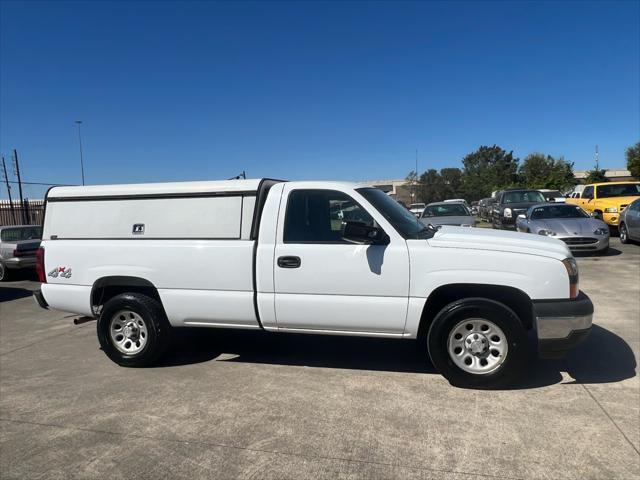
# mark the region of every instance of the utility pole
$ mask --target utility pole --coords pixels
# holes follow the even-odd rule
[[[8,178],[6,167],[5,158],[3,157],[2,156],[3,174],[7,189],[11,213],[14,224],[18,222],[16,222],[15,212],[12,200],[11,191],[11,187],[9,183]]]
[[[599,170],[599,149],[597,144],[595,147],[595,158],[596,170]]]
[[[81,166],[82,184],[84,187],[85,183],[84,171],[83,162],[83,153],[82,148],[81,131],[81,127],[82,121],[80,120],[76,120],[75,122],[78,126],[78,137],[79,141],[80,159]]]
[[[23,213],[21,221],[25,220],[25,224],[29,223],[24,217],[24,202],[22,188],[22,184],[20,174],[18,158],[17,150],[14,148],[14,159],[15,173],[17,177],[19,189],[20,202],[22,207],[21,212]]]

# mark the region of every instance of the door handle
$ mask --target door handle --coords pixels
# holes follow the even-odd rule
[[[281,268],[299,268],[301,264],[300,258],[296,256],[282,256],[277,259],[277,265]]]

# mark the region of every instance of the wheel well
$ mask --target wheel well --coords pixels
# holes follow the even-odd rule
[[[512,309],[519,318],[527,331],[533,327],[533,308],[531,300],[526,293],[516,288],[496,285],[468,284],[450,284],[436,288],[429,296],[422,312],[418,334],[419,338],[425,337],[433,320],[443,307],[457,300],[474,297],[485,298],[499,302]]]
[[[98,315],[101,308],[106,302],[117,295],[124,293],[141,293],[162,303],[159,294],[155,286],[149,281],[143,278],[126,276],[110,276],[98,279],[93,285],[91,293],[91,306],[94,314]]]

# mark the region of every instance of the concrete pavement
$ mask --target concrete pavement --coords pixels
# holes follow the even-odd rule
[[[474,391],[453,388],[434,371],[412,341],[271,334],[253,332],[208,330],[182,334],[162,366],[149,369],[124,369],[112,364],[99,349],[94,322],[75,327],[68,313],[40,310],[27,294],[37,283],[25,279],[0,285],[0,477],[5,478],[332,478],[386,478],[451,479],[489,478],[566,479],[640,478],[640,384],[636,373],[640,347],[640,245],[622,245],[614,238],[610,257],[580,257],[581,288],[594,300],[597,324],[588,340],[562,361],[534,361],[526,379],[508,391]]]

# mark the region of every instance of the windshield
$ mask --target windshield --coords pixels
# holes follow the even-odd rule
[[[26,227],[6,228],[1,231],[0,236],[0,240],[4,242],[19,241],[24,240],[41,239],[42,233],[42,227],[36,226],[31,227]]]
[[[597,198],[603,198],[625,196],[640,196],[640,183],[635,184],[620,184],[602,185],[596,187],[596,192]]]
[[[434,232],[422,224],[412,213],[405,209],[381,190],[374,188],[362,188],[355,190],[359,193],[369,202],[373,205],[384,218],[391,223],[396,230],[406,239],[420,239],[431,238]]]
[[[516,203],[523,203],[530,202],[543,203],[547,201],[540,191],[530,190],[532,191],[521,191],[505,192],[503,198],[503,204]]]
[[[532,210],[531,217],[532,220],[548,219],[577,218],[590,218],[588,214],[583,211],[580,207],[573,205],[568,205],[558,205],[537,207]]]
[[[564,196],[558,191],[546,191],[548,192],[543,192],[544,195],[547,199],[552,198],[559,198]]]
[[[462,204],[456,203],[447,203],[445,204],[428,205],[425,210],[422,216],[425,217],[448,216],[470,216],[470,214],[466,207]]]

